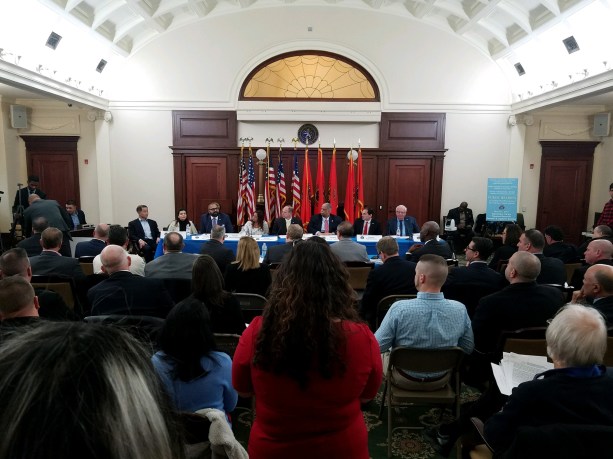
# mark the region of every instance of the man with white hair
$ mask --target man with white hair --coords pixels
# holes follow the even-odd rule
[[[411,216],[407,216],[407,207],[403,205],[398,205],[395,210],[396,217],[388,220],[387,227],[387,234],[393,236],[409,236],[411,239],[414,233],[418,233],[420,229],[415,218]]]

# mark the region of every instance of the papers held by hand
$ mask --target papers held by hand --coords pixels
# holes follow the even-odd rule
[[[499,365],[492,363],[492,371],[500,391],[503,395],[510,395],[513,388],[524,382],[532,380],[535,375],[554,368],[553,363],[548,362],[546,356],[539,356],[525,355],[505,352]]]

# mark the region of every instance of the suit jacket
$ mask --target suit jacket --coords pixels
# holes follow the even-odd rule
[[[99,239],[94,238],[89,241],[85,241],[77,243],[75,249],[75,258],[78,258],[82,256],[95,256],[101,253],[101,251],[107,246],[106,242]]]
[[[28,199],[30,195],[28,187],[24,187],[26,188],[22,188],[16,192],[13,206],[12,211],[14,213],[16,212],[19,205],[21,204],[25,211],[29,206]],[[37,188],[34,193],[41,197],[41,199],[46,199],[46,193]]]
[[[141,223],[138,218],[134,220],[129,222],[128,227],[129,239],[134,242],[136,242],[140,239],[145,240],[145,233]],[[160,232],[156,221],[150,219],[146,219],[149,224],[153,241],[157,240],[160,236]]]
[[[369,274],[361,302],[360,311],[361,316],[370,323],[373,329],[375,325],[377,305],[383,297],[394,294],[412,294],[417,293],[414,282],[416,264],[405,260],[399,256],[395,256],[387,259],[381,266],[375,267]]]
[[[233,251],[229,248],[223,245],[223,243],[213,239],[205,242],[201,247],[200,254],[204,254],[209,255],[214,259],[223,275],[228,265],[235,260],[235,255]]]
[[[286,254],[290,253],[292,249],[294,244],[285,242],[285,244],[281,244],[272,246],[268,249],[263,261],[264,263],[269,265],[273,263],[279,263],[282,261]]]
[[[67,277],[77,279],[83,279],[86,277],[78,261],[74,258],[61,256],[60,254],[52,251],[44,251],[38,256],[30,257],[30,262],[33,275],[49,275]]]
[[[553,317],[557,311],[566,302],[563,293],[554,287],[539,285],[534,282],[512,284],[495,293],[482,298],[479,302],[472,323],[475,341],[475,348],[482,352],[491,352],[495,351],[501,331],[506,330],[515,330],[520,328],[546,326],[547,320]]]
[[[381,225],[376,220],[372,219],[369,221],[368,235],[382,235]],[[363,234],[364,224],[364,220],[360,218],[355,221],[353,227],[355,236]]]
[[[600,311],[605,317],[608,327],[613,327],[613,296],[607,296],[609,297],[604,297],[597,300],[593,302],[592,307]]]
[[[446,287],[457,284],[467,284],[490,287],[488,286],[502,287],[504,278],[501,274],[489,268],[486,262],[471,262],[468,266],[458,267],[454,267],[449,273],[444,287]]]
[[[269,234],[274,235],[286,235],[287,231],[286,220],[283,218],[276,218],[273,222],[272,227]],[[302,226],[302,220],[298,217],[292,217],[290,223],[291,224],[297,224]]]
[[[21,241],[17,245],[17,247],[22,248],[27,252],[28,257],[36,256],[41,254],[42,250],[41,242],[41,233],[36,233],[32,235],[32,236]]]
[[[72,222],[64,207],[61,207],[57,201],[40,199],[40,200],[35,201],[25,210],[24,215],[25,234],[29,237],[32,233],[32,221],[39,217],[43,217],[47,219],[49,227],[54,227],[65,233],[69,232],[70,228],[72,228]]]
[[[537,283],[542,284],[557,284],[564,285],[567,279],[566,270],[563,263],[559,258],[547,257],[542,254],[535,254],[541,262],[541,270],[539,275],[536,280]]]
[[[557,242],[550,245],[546,245],[544,248],[543,253],[546,257],[551,257],[560,259],[564,263],[575,263],[579,261],[579,256],[575,245],[562,242]]]
[[[406,236],[410,236],[412,239],[413,233],[419,233],[420,229],[415,218],[411,216],[406,216],[404,219],[404,225]],[[397,225],[398,218],[393,218],[388,220],[387,227],[387,235],[396,235]]]
[[[68,320],[76,320],[76,317],[73,311],[66,304],[60,295],[54,291],[41,289],[35,289],[35,294],[38,298],[40,308],[38,312],[40,317],[45,319],[61,321]]]
[[[583,278],[588,268],[594,265],[585,265],[575,269],[571,281],[571,285],[577,289],[581,288],[583,284]],[[602,259],[604,260],[598,260],[593,264],[598,264],[613,265],[613,260]]]
[[[339,241],[330,245],[330,249],[337,255],[342,262],[347,262],[358,261],[369,262],[370,260],[365,246],[353,241],[349,239],[340,239]]]
[[[230,292],[258,294],[265,297],[272,282],[271,274],[268,265],[262,264],[257,268],[246,270],[239,269],[239,263],[230,263],[226,269],[224,276],[225,288]]]
[[[492,258],[489,264],[490,268],[495,270],[498,269],[498,265],[499,261],[506,260],[508,261],[510,258],[518,249],[516,245],[503,245],[496,249]]]
[[[84,213],[81,209],[77,209],[76,212],[79,223],[79,225],[83,225],[86,224],[85,214]],[[71,224],[70,229],[77,229],[72,221],[72,215],[68,214],[71,220]]]
[[[423,246],[417,249],[411,253],[407,253],[406,258],[410,261],[417,263],[421,257],[426,254],[431,254],[438,255],[446,259],[450,259],[453,256],[450,248],[446,241],[431,240],[426,242]]]
[[[168,313],[173,306],[173,302],[162,280],[146,278],[132,274],[128,271],[120,271],[112,274],[109,278],[90,288],[87,294],[91,307],[91,315],[121,314],[126,315],[145,315],[165,318]]]
[[[200,224],[200,233],[210,233],[212,229],[212,217],[208,212],[201,215]],[[224,226],[226,233],[234,233],[234,228],[228,215],[223,213],[219,213],[217,220],[217,224],[220,226]]]
[[[196,254],[177,252],[171,252],[155,259],[145,265],[145,277],[151,278],[170,279],[178,278],[181,279],[192,279],[192,269],[194,262],[197,258]]]
[[[321,231],[323,218],[321,214],[317,214],[312,216],[307,227],[307,232],[313,234]],[[329,220],[329,233],[336,233],[337,227],[342,221],[341,217],[331,214],[330,213]]]
[[[449,219],[454,219],[456,227],[460,224],[460,208],[459,208],[450,209],[446,218]],[[474,227],[474,221],[472,209],[467,208],[465,211],[465,223],[466,227]]]

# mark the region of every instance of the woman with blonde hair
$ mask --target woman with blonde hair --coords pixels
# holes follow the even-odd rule
[[[269,287],[272,281],[269,267],[259,261],[260,257],[259,248],[257,242],[251,237],[246,236],[240,238],[237,247],[237,253],[236,260],[226,268],[225,279],[226,288],[230,291],[240,293],[252,293],[266,296]]]

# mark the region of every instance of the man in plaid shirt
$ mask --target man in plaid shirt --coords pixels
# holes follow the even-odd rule
[[[606,225],[613,226],[613,183],[611,183],[609,191],[611,198],[605,205],[601,214],[599,218],[596,226],[601,225]]]

